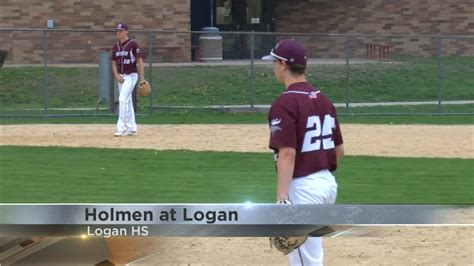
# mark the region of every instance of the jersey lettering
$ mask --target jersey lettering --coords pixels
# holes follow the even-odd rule
[[[120,51],[115,53],[117,54],[116,55],[117,57],[122,56],[128,56],[128,51]]]
[[[133,40],[129,39],[122,43],[118,42],[114,45],[113,50],[112,57],[111,59],[116,63],[117,69],[120,74],[128,74],[137,72],[137,65],[136,67],[137,58],[141,58],[140,50],[137,43]]]

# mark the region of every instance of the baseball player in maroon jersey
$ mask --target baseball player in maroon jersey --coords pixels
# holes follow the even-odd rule
[[[117,42],[113,47],[112,58],[112,67],[114,75],[119,85],[119,116],[117,124],[117,130],[115,134],[116,137],[131,135],[137,135],[137,126],[135,120],[135,115],[133,106],[132,93],[139,78],[140,83],[145,82],[144,75],[144,67],[141,52],[137,42],[128,37],[128,26],[123,23],[119,23],[116,28]]]
[[[337,183],[332,173],[336,170],[337,160],[344,155],[343,139],[336,114],[336,109],[329,99],[318,89],[314,87],[305,80],[305,73],[307,61],[305,48],[299,43],[291,38],[279,42],[268,56],[261,59],[274,61],[274,72],[276,80],[280,83],[284,84],[286,89],[271,106],[268,117],[270,129],[270,140],[269,147],[274,150],[277,175],[277,202],[286,204],[290,203],[299,204],[335,204],[337,192]],[[317,237],[309,237],[304,244],[289,254],[290,265],[323,265],[323,258],[322,239]]]

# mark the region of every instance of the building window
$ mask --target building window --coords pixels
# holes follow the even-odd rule
[[[231,12],[232,0],[217,0],[216,5],[216,24],[221,25],[227,24],[231,24],[232,22],[232,14]]]
[[[261,16],[262,12],[261,10],[262,4],[261,0],[248,0],[247,3],[247,8],[246,12],[247,16],[247,24],[260,24],[261,22]]]

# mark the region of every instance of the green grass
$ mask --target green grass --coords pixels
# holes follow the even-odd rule
[[[250,103],[249,82],[249,66],[218,66],[164,67],[154,67],[152,71],[154,86],[154,104],[163,106],[174,105],[246,104]],[[438,68],[436,58],[421,58],[399,57],[394,60],[400,63],[381,64],[383,63],[350,65],[350,100],[357,102],[437,100],[438,91]],[[64,68],[50,67],[48,71],[49,91],[49,107],[95,107],[99,88],[98,68]],[[43,104],[43,67],[23,67],[21,68],[3,68],[0,72],[0,103],[5,108],[40,108]],[[474,59],[467,57],[445,57],[444,62],[444,85],[443,100],[474,100]],[[308,80],[321,89],[335,102],[343,102],[345,93],[345,65],[319,65],[309,67],[307,73]],[[255,104],[270,104],[282,91],[282,86],[274,81],[272,65],[264,66],[258,65],[255,71]],[[149,99],[140,99],[145,103]],[[148,69],[146,75],[149,80]]]
[[[46,203],[50,202],[107,203],[240,203],[248,201],[264,203],[274,201],[275,179],[272,154],[174,151],[130,150],[86,148],[45,148],[2,146],[0,150],[1,159],[0,202],[27,202]],[[359,156],[343,158],[336,174],[339,185],[339,195],[336,203],[355,204],[364,203],[403,204],[407,203],[430,204],[474,204],[472,172],[474,160],[469,159],[388,158]]]
[[[138,124],[263,124],[267,123],[267,113],[236,113],[222,112],[210,110],[197,110],[183,109],[183,110],[155,112],[153,115],[140,115],[136,117]],[[414,115],[360,116],[354,115],[346,116],[342,107],[338,111],[340,123],[388,124],[474,124],[474,115],[449,115],[445,116],[435,115]],[[93,113],[82,112],[87,116],[77,117],[0,117],[0,124],[41,124],[45,123],[58,124],[70,123],[75,124],[113,124],[117,122],[117,115],[101,116],[93,116]],[[449,106],[449,112],[472,112],[472,105],[463,105],[461,106]],[[403,108],[410,110],[410,106],[402,106],[397,108],[382,108],[377,112],[403,112]],[[350,113],[373,113],[375,108],[351,108]],[[424,112],[431,110],[434,112],[436,107],[429,106],[424,109],[420,106],[418,110]],[[56,114],[67,115],[73,113],[63,112],[56,112]],[[94,115],[109,115],[105,112],[101,112]],[[23,113],[31,115],[41,115],[41,113]],[[76,114],[81,112],[73,112]]]
[[[436,103],[431,105],[409,105],[387,106],[356,107],[349,106],[349,113],[357,115],[358,114],[391,114],[389,113],[406,114],[428,113],[435,114],[448,114],[461,113],[474,115],[474,104],[450,105],[441,105],[441,110]],[[345,115],[346,111],[345,107],[338,107],[337,111],[339,115]]]
[[[378,106],[360,107],[350,103],[349,106],[349,114],[388,114],[392,113],[401,114],[421,114],[425,113],[438,114],[453,114],[457,113],[470,114],[474,114],[474,104],[446,104],[442,103],[440,107],[436,104],[412,105]],[[66,109],[50,108],[47,114],[50,115],[87,115],[91,116],[98,115],[112,115],[108,110],[108,108],[102,108],[98,110],[94,108],[79,109],[67,108]],[[153,108],[154,113],[158,113],[163,112],[187,115],[193,113],[207,113],[207,114],[223,112],[230,112],[229,108],[220,110],[201,107],[202,108],[192,108],[184,107],[170,108],[156,107]],[[25,110],[20,108],[10,108],[0,109],[0,115],[7,116],[35,116],[44,116],[44,109],[39,107]],[[138,110],[137,114],[150,114],[150,109],[147,102],[141,102],[138,106]],[[341,107],[337,107],[338,115],[346,115],[346,109],[344,103]],[[246,108],[249,109],[249,105],[245,105]]]
[[[98,73],[98,68],[68,68],[48,67],[48,75],[49,105],[52,107],[73,107],[90,106],[94,107],[98,97],[99,80]],[[3,107],[30,108],[42,108],[44,100],[44,94],[43,67],[21,67],[19,68],[2,68],[0,71],[0,101]]]

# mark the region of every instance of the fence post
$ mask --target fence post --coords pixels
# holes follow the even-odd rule
[[[153,95],[156,88],[153,87],[152,62],[152,32],[148,31],[150,32],[147,32],[147,42],[148,50],[147,54],[148,54],[149,72],[149,79],[150,87],[153,88],[150,93],[149,96],[149,114],[152,114],[153,112]]]
[[[349,94],[349,68],[350,48],[350,36],[346,36],[345,43],[345,47],[344,51],[345,57],[345,108],[346,116],[349,116],[349,101],[350,103]]]
[[[443,113],[442,105],[444,78],[443,64],[442,47],[442,38],[438,37],[437,39],[437,43],[438,71],[438,80],[437,84],[438,90],[437,97],[438,95],[438,112],[439,114]]]
[[[255,95],[255,88],[254,84],[255,78],[254,59],[255,41],[254,35],[254,31],[252,31],[250,37],[251,46],[250,49],[251,62],[250,67],[249,89],[250,95],[250,102],[251,110],[254,111]]]
[[[47,67],[48,61],[48,31],[46,28],[43,32],[43,62],[44,66],[43,75],[43,83],[44,103],[44,115],[47,116],[48,114],[48,103],[49,99],[48,84],[48,65]]]

